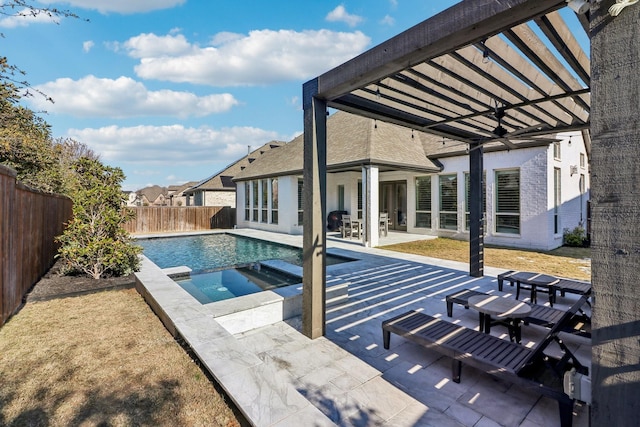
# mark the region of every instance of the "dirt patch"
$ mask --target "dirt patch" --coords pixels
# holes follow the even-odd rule
[[[91,278],[83,276],[66,276],[61,274],[59,265],[57,262],[36,284],[26,296],[26,302],[43,301],[58,298],[77,296],[106,290],[135,288],[135,278],[134,274],[122,277],[95,280]]]

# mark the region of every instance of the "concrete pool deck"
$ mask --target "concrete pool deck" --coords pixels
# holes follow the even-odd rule
[[[393,335],[390,350],[383,349],[381,321],[410,309],[422,309],[427,313],[478,329],[478,313],[455,305],[452,319],[446,317],[445,295],[457,289],[472,288],[497,293],[496,275],[503,271],[486,267],[484,278],[470,278],[467,264],[362,247],[355,242],[328,235],[328,250],[359,260],[327,267],[328,283],[349,293],[327,308],[326,336],[312,341],[300,333],[299,295],[294,288],[280,293],[269,291],[230,300],[202,305],[146,258],[137,277],[137,288],[171,332],[184,340],[249,421],[254,426],[478,426],[520,426],[527,427],[559,425],[557,403],[533,391],[503,382],[472,368],[464,367],[460,384],[451,381],[451,363],[449,359]],[[302,237],[242,229],[232,233],[302,247]],[[591,354],[590,339],[570,336],[564,340],[584,365],[590,366]],[[523,327],[523,345],[533,345],[546,331],[536,326]],[[404,233],[390,233],[380,244],[428,238]],[[573,426],[588,426],[588,409],[577,405]],[[558,307],[566,306],[576,298],[559,298]],[[491,329],[494,335],[506,334],[506,329],[498,327]],[[507,294],[513,290],[506,285]]]

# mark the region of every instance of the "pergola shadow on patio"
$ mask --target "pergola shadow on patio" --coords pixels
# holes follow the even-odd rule
[[[325,286],[326,120],[328,106],[440,136],[443,140],[468,145],[470,164],[470,277],[483,277],[482,183],[483,151],[492,144],[504,144],[510,149],[526,148],[527,143],[559,131],[582,130],[588,144],[591,139],[593,284],[594,295],[593,376],[594,423],[622,425],[638,418],[638,405],[634,397],[640,390],[638,325],[640,318],[637,278],[639,261],[640,205],[637,198],[639,123],[637,119],[639,77],[636,69],[640,58],[638,25],[640,9],[634,2],[616,1],[622,5],[622,13],[609,13],[613,0],[585,2],[581,0],[513,0],[505,1],[465,0],[456,5],[310,81],[303,85],[304,131],[304,254],[303,333],[312,339],[326,334],[324,290]],[[585,31],[590,41],[591,59],[584,52],[571,31]],[[375,233],[376,213],[366,210],[363,214],[366,233]],[[363,168],[363,182],[368,182],[378,171]],[[570,16],[581,24],[569,27],[563,19]],[[366,201],[362,206],[376,206],[378,201]],[[568,4],[582,12],[575,16]]]

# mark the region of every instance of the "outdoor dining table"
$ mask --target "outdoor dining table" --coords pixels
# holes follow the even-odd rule
[[[493,295],[477,295],[469,298],[468,303],[470,307],[479,312],[479,326],[480,332],[490,333],[492,324],[501,324],[508,327],[510,340],[521,343],[521,320],[531,312],[531,306],[523,302],[516,300]]]
[[[530,303],[537,304],[537,292],[541,291],[549,294],[549,300],[550,306],[553,306],[556,291],[554,285],[558,283],[559,279],[553,276],[534,272],[517,272],[510,275],[509,279],[516,282],[516,300],[519,299],[521,289],[530,290]]]

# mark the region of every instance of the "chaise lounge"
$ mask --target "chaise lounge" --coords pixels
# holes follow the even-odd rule
[[[581,374],[588,375],[588,370],[572,353],[558,336],[561,331],[586,302],[588,297],[584,295],[565,313],[538,344],[531,348],[440,319],[421,312],[409,311],[382,323],[384,349],[389,349],[391,332],[426,348],[440,353],[452,359],[452,380],[460,383],[462,363],[521,386],[532,389],[558,401],[561,427],[570,427],[572,423],[573,400],[564,391],[563,384],[564,374],[574,369]],[[557,342],[564,355],[558,359],[544,352],[552,342]]]

